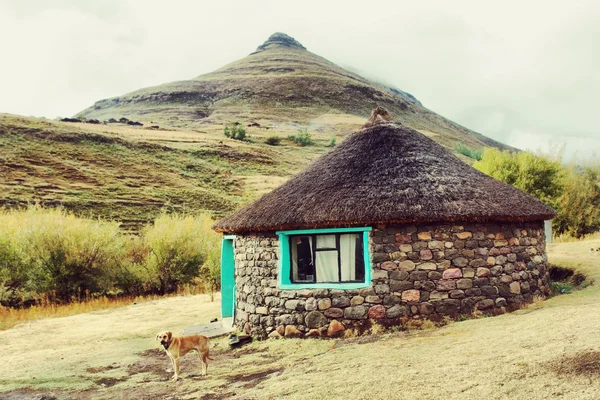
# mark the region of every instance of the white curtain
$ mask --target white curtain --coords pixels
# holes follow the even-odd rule
[[[300,244],[301,238],[299,237],[293,237],[291,241],[292,242],[291,246],[292,254],[291,259],[292,267],[292,271],[293,281],[297,282],[299,280],[298,273],[298,266],[297,262],[298,258],[298,253],[297,249],[299,242]]]
[[[338,259],[337,261],[338,253],[336,250],[331,251],[316,251],[316,268],[317,282],[338,282]],[[334,245],[335,248],[335,242]]]
[[[358,235],[354,234],[349,234],[345,235],[340,235],[340,250],[341,272],[341,277],[342,281],[351,281],[356,280],[356,276],[355,272],[356,268],[356,262],[355,258],[356,252],[356,242]]]
[[[315,238],[317,238],[317,249],[322,249],[326,248],[335,249],[336,247],[336,239],[335,235],[319,235]]]

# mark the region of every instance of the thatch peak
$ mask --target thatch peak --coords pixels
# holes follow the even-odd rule
[[[398,123],[388,122],[372,125],[352,134],[331,151],[315,161],[305,170],[254,203],[219,221],[213,228],[218,231],[234,233],[309,228],[364,226],[376,224],[426,223],[449,222],[539,221],[554,218],[555,211],[530,195],[481,173],[460,160],[449,151],[425,136]]]
[[[362,128],[365,128],[380,123],[391,122],[391,116],[389,112],[384,108],[378,105],[372,112],[370,116]]]

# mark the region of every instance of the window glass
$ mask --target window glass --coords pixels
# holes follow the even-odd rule
[[[346,234],[300,235],[289,235],[290,247],[290,279],[292,283],[329,283],[356,282],[364,281],[365,275],[363,240],[363,232]]]

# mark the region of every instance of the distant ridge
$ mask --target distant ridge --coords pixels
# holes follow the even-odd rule
[[[389,110],[395,120],[421,132],[447,147],[453,148],[458,141],[476,147],[490,146],[502,148],[506,146],[449,120],[425,108],[413,95],[396,88],[377,83],[342,68],[324,58],[310,52],[298,41],[285,33],[277,32],[272,35],[251,54],[209,73],[194,78],[141,89],[124,95],[98,101],[92,106],[78,113],[77,117],[93,118],[101,120],[124,117],[145,123],[154,123],[171,127],[192,128],[235,121],[262,121],[262,125],[297,124],[308,124],[324,115],[338,115],[336,123],[347,121],[348,131],[359,127],[356,117],[366,118],[375,106],[382,106]]]

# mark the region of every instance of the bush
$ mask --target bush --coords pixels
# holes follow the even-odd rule
[[[483,155],[483,150],[479,148],[472,148],[468,146],[461,142],[459,142],[455,144],[455,150],[459,153],[464,155],[472,159],[477,160],[481,160]]]
[[[514,186],[536,197],[557,210],[557,216],[553,221],[553,227],[556,235],[565,235],[579,238],[600,230],[600,188],[598,184],[600,172],[596,167],[574,165],[569,167],[563,166],[558,159],[533,154],[529,152],[514,153],[486,148],[480,161],[476,161],[473,166],[477,169],[497,179]]]
[[[227,137],[235,140],[244,141],[246,140],[246,131],[241,124],[237,123],[232,123],[228,126],[224,126],[224,135]]]
[[[52,302],[66,302],[91,298],[103,295],[125,295],[162,294],[174,292],[182,286],[199,280],[207,290],[214,291],[220,288],[220,252],[221,236],[210,229],[212,221],[208,215],[192,216],[161,215],[152,226],[145,227],[140,236],[126,234],[119,229],[119,223],[78,218],[62,209],[46,210],[36,206],[23,211],[0,211],[0,304],[6,306],[19,306],[34,303],[42,298]]]
[[[7,212],[0,214],[0,237],[2,237],[1,260],[3,302],[13,305],[18,296],[21,303],[34,299],[41,294],[46,294],[55,300],[66,302],[85,295],[106,292],[112,288],[112,278],[121,258],[124,245],[124,236],[120,233],[119,223],[80,219],[62,210],[45,210],[38,207],[33,207],[23,212]]]
[[[266,139],[265,143],[269,145],[276,146],[280,145],[281,139],[279,136],[273,135],[275,136],[271,136]]]
[[[336,144],[336,137],[334,136],[332,136],[328,144],[327,143],[327,147],[334,147]]]
[[[289,135],[288,138],[290,140],[296,144],[303,147],[308,146],[312,146],[314,143],[312,136],[307,130],[306,128],[300,128],[302,129],[298,129],[298,131],[296,135]]]

